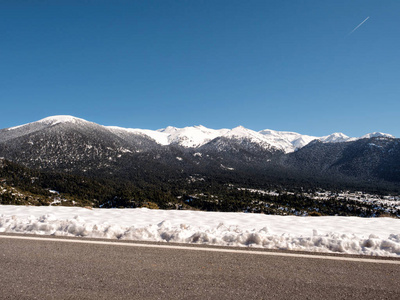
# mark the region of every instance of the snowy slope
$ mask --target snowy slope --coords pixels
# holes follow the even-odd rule
[[[151,130],[143,129],[133,129],[125,128],[114,126],[106,126],[106,128],[110,130],[113,133],[121,137],[123,137],[129,135],[139,135],[148,137],[152,139],[156,142],[161,145],[169,145],[170,143],[168,137],[168,135],[161,132]]]
[[[314,140],[318,138],[313,136],[304,135],[294,132],[278,131],[267,129],[260,131],[260,132],[265,138],[268,141],[276,147],[283,150],[286,153],[292,152],[298,149],[303,147],[309,143]]]
[[[180,128],[172,127],[170,126],[164,129],[162,129],[156,131],[165,134],[168,138],[168,144],[177,144],[186,147],[199,147],[212,140],[225,134],[229,130],[225,129],[216,130],[207,128],[203,126],[199,125],[199,126]]]
[[[319,252],[331,252],[347,254],[358,254],[380,256],[400,256],[400,220],[391,218],[326,217],[304,217],[255,214],[167,210],[131,209],[90,209],[71,207],[54,207],[13,206],[0,206],[0,232],[10,232],[31,234],[73,236],[133,240],[207,244],[229,246],[245,246]]]

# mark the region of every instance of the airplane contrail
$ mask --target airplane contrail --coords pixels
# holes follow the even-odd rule
[[[348,35],[350,35],[359,28],[362,24],[366,22],[370,17],[369,16],[364,20],[350,32]]]

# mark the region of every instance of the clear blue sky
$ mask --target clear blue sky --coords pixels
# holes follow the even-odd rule
[[[230,128],[241,125],[254,130],[269,129],[294,131],[317,136],[338,132],[353,136],[359,136],[369,132],[380,131],[400,136],[400,1],[336,0],[294,1],[236,1],[232,0],[144,1],[72,1],[35,1],[12,0],[0,2],[0,129],[30,122],[52,115],[65,114],[77,116],[100,124],[137,128],[159,129],[169,125],[181,127],[201,124],[211,128]],[[351,31],[368,17],[367,21],[349,35]]]

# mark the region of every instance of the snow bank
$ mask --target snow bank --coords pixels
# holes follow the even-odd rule
[[[400,256],[400,220],[387,218],[327,217],[312,217],[278,216],[257,214],[162,210],[136,209],[90,209],[71,207],[40,207],[18,206],[0,206],[0,232],[26,233],[33,234],[64,236],[73,236],[133,240],[207,244],[227,246],[242,246],[261,247],[269,249],[283,249],[322,252],[333,252],[351,254],[360,254],[382,256]]]

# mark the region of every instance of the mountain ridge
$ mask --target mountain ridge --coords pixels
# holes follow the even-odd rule
[[[273,185],[300,186],[365,186],[398,188],[400,181],[400,140],[384,134],[373,133],[367,138],[351,138],[338,133],[318,139],[293,132],[281,132],[269,130],[258,132],[240,126],[220,131],[199,126],[181,128],[169,127],[160,131],[105,126],[69,116],[54,116],[16,127],[0,130],[0,157],[33,169],[79,175],[94,178],[107,178],[132,182],[152,182],[159,186],[166,183],[172,187],[186,185],[194,179],[204,181],[202,189],[208,189],[211,182],[215,182],[260,188]]]
[[[9,131],[37,125],[42,125],[38,127],[53,126],[61,123],[84,124],[95,124],[104,127],[114,133],[118,132],[146,136],[152,139],[160,145],[179,145],[188,148],[199,148],[214,139],[220,137],[243,139],[249,139],[263,147],[269,148],[272,147],[287,153],[293,152],[305,146],[316,139],[326,143],[331,143],[353,141],[365,138],[380,137],[385,137],[396,138],[392,135],[379,132],[368,133],[360,137],[350,137],[342,133],[333,133],[329,135],[320,137],[300,134],[296,132],[282,131],[267,129],[259,131],[253,131],[242,126],[238,126],[232,129],[211,129],[201,125],[189,126],[181,128],[170,126],[158,130],[154,130],[135,128],[127,128],[115,126],[105,126],[76,117],[67,115],[52,116],[33,122],[9,128],[2,129]]]

